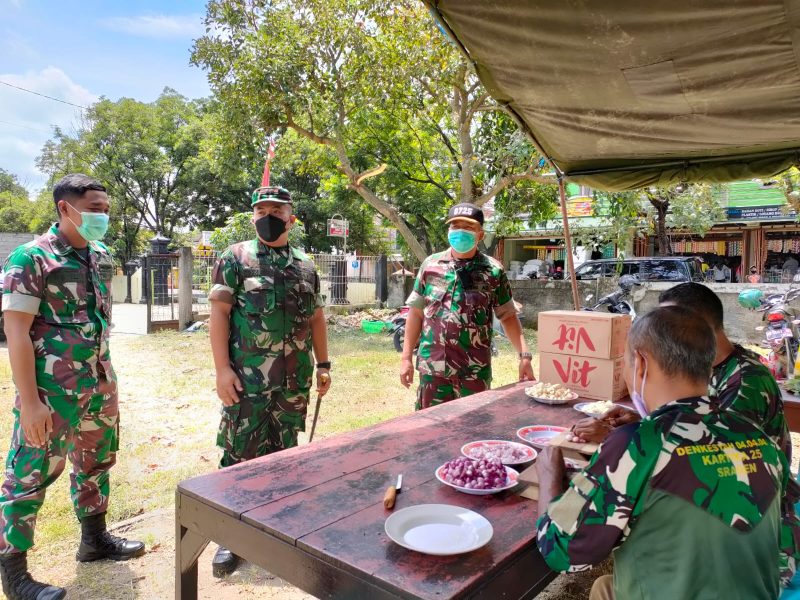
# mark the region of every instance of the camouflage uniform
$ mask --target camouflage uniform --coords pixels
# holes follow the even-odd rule
[[[318,274],[311,259],[299,249],[287,247],[277,249],[269,247],[255,239],[230,246],[222,255],[213,270],[210,300],[231,303],[229,350],[231,366],[243,386],[239,403],[222,409],[222,419],[216,443],[224,450],[220,466],[224,467],[297,445],[297,433],[303,430],[313,373],[310,319],[317,308],[324,306]]]
[[[479,252],[471,259],[463,260],[455,259],[449,249],[428,257],[421,266],[407,304],[424,312],[424,318],[417,356],[417,367],[420,377],[416,406],[417,410],[488,389],[491,383],[492,312],[500,319],[515,312],[510,286],[501,263]]]
[[[789,525],[781,523],[780,504],[791,473],[784,455],[765,433],[735,412],[722,410],[717,401],[706,397],[682,399],[663,406],[638,423],[615,429],[594,455],[587,468],[573,478],[566,492],[554,500],[538,521],[538,546],[548,565],[556,571],[580,571],[600,562],[614,550],[614,585],[616,598],[775,598],[779,593],[781,553],[797,555]]]
[[[18,394],[13,412],[15,420],[11,445],[6,462],[6,477],[0,498],[0,526],[3,532],[0,553],[23,552],[33,545],[36,516],[44,500],[46,488],[64,471],[66,456],[72,462],[71,495],[78,518],[106,512],[109,493],[109,470],[114,465],[118,442],[118,405],[116,392],[106,395],[96,393],[102,381],[116,382],[109,351],[109,326],[111,319],[111,279],[114,271],[112,259],[106,247],[97,241],[88,243],[88,265],[54,225],[45,235],[16,249],[9,257],[4,268],[3,310],[24,312],[35,315],[30,333],[34,348],[36,381],[40,400],[51,409],[53,429],[46,447],[36,448],[26,444],[19,420],[20,399]]]
[[[756,354],[737,345],[732,354],[714,368],[709,384],[709,394],[718,397],[722,408],[736,411],[759,425],[785,453],[787,460],[791,461],[791,439],[787,422],[785,418],[780,388],[767,367],[763,365]]]

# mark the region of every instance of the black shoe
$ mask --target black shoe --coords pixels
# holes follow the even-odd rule
[[[242,559],[225,548],[220,546],[216,552],[212,561],[212,572],[214,577],[221,578],[231,574],[236,570]]]
[[[75,559],[81,562],[89,562],[107,558],[116,561],[122,561],[141,556],[145,553],[144,543],[137,541],[132,541],[112,535],[106,530],[105,513],[85,517],[81,522],[81,542]]]
[[[33,580],[27,570],[27,556],[25,552],[8,554],[0,555],[0,576],[2,580],[2,588],[8,600],[61,600],[66,597],[66,589],[41,583]]]

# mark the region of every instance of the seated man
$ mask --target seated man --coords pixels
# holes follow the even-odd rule
[[[712,329],[700,315],[683,307],[669,306],[655,309],[633,324],[626,349],[624,378],[638,410],[646,415],[641,421],[615,429],[591,459],[589,465],[565,487],[563,456],[558,448],[546,448],[538,457],[539,497],[538,546],[548,565],[556,571],[579,571],[598,563],[614,552],[614,575],[599,578],[593,587],[590,599],[623,598],[776,598],[779,592],[780,503],[789,478],[789,466],[775,443],[752,422],[733,411],[721,411],[717,401],[705,396],[716,350]]]
[[[716,341],[714,364],[708,393],[719,398],[720,406],[724,409],[734,410],[753,421],[767,433],[786,455],[787,461],[791,461],[791,440],[784,412],[780,389],[767,367],[762,364],[756,354],[732,343],[725,333],[723,323],[723,306],[719,298],[710,288],[698,283],[683,283],[662,292],[659,297],[660,306],[681,306],[698,312],[714,330]],[[640,420],[638,414],[620,407],[615,407],[600,419],[588,418],[578,422],[573,429],[574,436],[582,441],[601,442],[615,426]]]

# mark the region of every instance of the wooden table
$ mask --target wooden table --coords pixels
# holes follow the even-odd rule
[[[532,598],[555,577],[540,555],[535,542],[536,503],[509,491],[491,496],[473,496],[460,493],[436,481],[434,468],[459,455],[462,444],[479,439],[515,439],[517,428],[537,424],[570,425],[582,416],[568,405],[552,407],[536,403],[524,395],[524,382],[479,394],[369,427],[275,454],[182,482],[178,487],[176,501],[176,600],[197,599],[197,559],[211,539],[316,597],[374,600],[397,598],[444,600],[467,598]],[[383,493],[400,472],[405,476],[395,510],[423,503],[453,504],[474,510],[490,520],[495,532],[490,544],[469,554],[449,557],[425,556],[394,544],[384,533],[384,521],[391,514],[382,507]]]

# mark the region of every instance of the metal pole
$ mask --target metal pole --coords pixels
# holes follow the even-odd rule
[[[564,231],[566,252],[568,270],[570,277],[574,307],[575,310],[580,310],[580,302],[574,266],[572,251],[572,245],[570,236],[567,212],[565,189],[563,178],[559,178],[559,188],[560,202],[562,217],[562,222]]]

